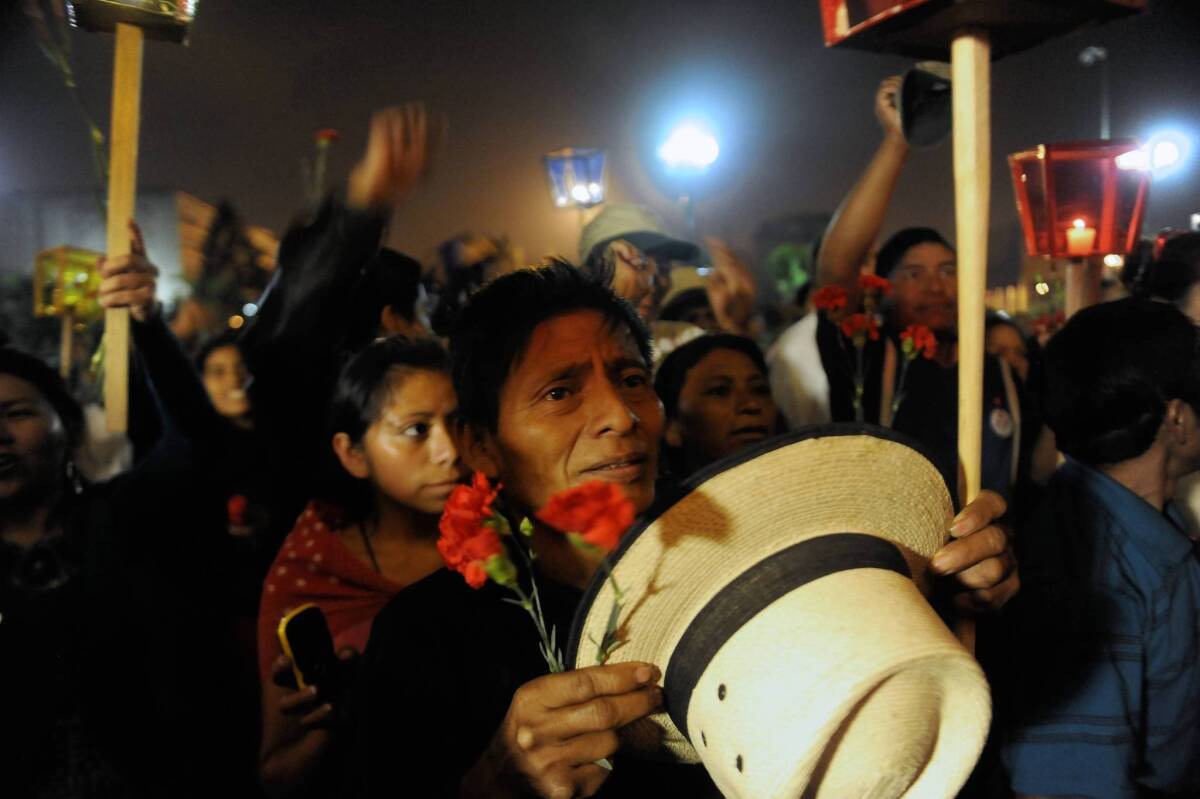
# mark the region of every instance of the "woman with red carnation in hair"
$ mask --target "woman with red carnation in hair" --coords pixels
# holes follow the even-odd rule
[[[332,447],[345,473],[342,488],[332,492],[338,502],[314,501],[307,507],[283,545],[264,583],[258,633],[264,723],[260,775],[266,790],[277,797],[317,786],[335,788],[340,779],[339,756],[332,750],[344,709],[344,697],[322,695],[314,685],[302,691],[289,684],[292,664],[282,653],[276,630],[280,620],[289,610],[313,602],[325,613],[339,655],[347,660],[365,649],[375,615],[398,592],[438,571],[444,565],[436,547],[439,518],[449,496],[465,475],[449,427],[456,403],[446,352],[434,340],[409,340],[398,336],[376,341],[353,358],[341,372],[332,406]]]

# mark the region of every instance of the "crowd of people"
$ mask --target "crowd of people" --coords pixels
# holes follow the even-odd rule
[[[902,229],[875,247],[907,152],[896,108],[897,78],[884,81],[875,99],[883,142],[820,240],[814,282],[787,330],[769,331],[759,318],[753,275],[723,242],[688,243],[668,235],[653,213],[633,205],[606,206],[583,229],[577,263],[550,257],[537,268],[461,270],[436,299],[426,295],[419,262],[380,246],[388,219],[428,171],[433,137],[421,106],[388,109],[373,117],[365,152],[344,186],[282,238],[276,271],[250,324],[186,352],[172,336],[155,295],[156,271],[132,224],[133,253],[102,263],[101,304],[131,310],[134,347],[130,431],[134,464],[111,479],[89,480],[78,466],[87,436],[81,405],[52,367],[12,347],[0,348],[0,653],[5,669],[0,780],[8,797],[245,796],[453,797],[720,795],[703,768],[623,756],[618,730],[662,708],[661,664],[626,662],[549,674],[527,616],[492,585],[475,591],[445,565],[437,544],[440,517],[453,490],[479,471],[500,487],[496,505],[513,520],[532,516],[560,491],[593,480],[619,485],[637,513],[652,513],[694,475],[802,426],[859,422],[906,434],[945,475],[959,475],[955,248],[936,228]],[[1003,314],[989,318],[983,408],[983,493],[954,517],[946,545],[932,557],[933,603],[944,616],[979,615],[979,657],[992,683],[996,710],[991,739],[964,796],[1200,796],[1200,569],[1181,485],[1200,468],[1200,234],[1179,234],[1138,262],[1127,298],[1081,310],[1044,347]],[[532,525],[545,616],[565,632],[602,558]],[[324,612],[337,654],[339,679],[304,685],[277,633],[281,619],[310,603]],[[705,258],[712,270],[704,285],[673,293],[671,270]]]

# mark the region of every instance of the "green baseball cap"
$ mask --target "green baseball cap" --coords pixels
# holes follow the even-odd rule
[[[579,246],[580,263],[585,262],[596,249],[618,239],[627,241],[656,260],[695,262],[700,258],[701,250],[696,245],[668,236],[658,216],[648,209],[632,204],[611,204],[604,207],[602,211],[582,229]]]

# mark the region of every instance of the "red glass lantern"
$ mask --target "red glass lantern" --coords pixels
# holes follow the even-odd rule
[[[971,27],[987,29],[990,33],[993,56],[997,58],[1026,49],[1089,23],[1102,22],[1144,10],[1148,0],[972,0],[820,0],[826,46],[843,45],[854,48],[948,61],[949,45],[955,31]]]
[[[1072,258],[1126,253],[1132,250],[1142,226],[1150,179],[1148,160],[1136,139],[1124,139],[1042,145],[1030,150],[1009,156],[1017,206],[1029,255],[1039,255],[1055,258]]]

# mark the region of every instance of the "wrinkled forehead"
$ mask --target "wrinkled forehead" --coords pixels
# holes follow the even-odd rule
[[[520,382],[598,357],[607,365],[625,361],[633,361],[642,366],[646,366],[631,330],[623,322],[611,318],[596,310],[577,310],[550,317],[534,327],[527,341],[515,358],[509,374],[509,382]]]

